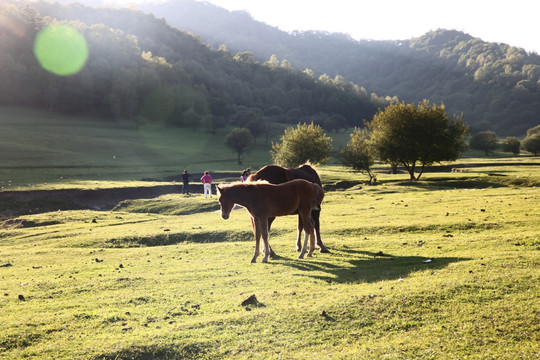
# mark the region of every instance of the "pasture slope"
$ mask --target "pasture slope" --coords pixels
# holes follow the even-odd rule
[[[52,211],[42,198],[42,209],[16,211],[21,202],[12,200],[0,226],[0,359],[434,359],[538,359],[540,355],[540,204],[538,160],[518,157],[511,162],[528,162],[523,165],[502,166],[498,159],[481,166],[469,166],[487,160],[471,159],[458,162],[468,172],[427,172],[423,181],[410,183],[405,174],[389,175],[379,171],[380,186],[360,186],[360,176],[333,165],[319,169],[327,191],[321,216],[323,239],[333,253],[315,253],[313,258],[298,260],[294,244],[296,217],[278,218],[269,239],[278,256],[267,264],[249,264],[254,246],[247,211],[235,210],[228,221],[221,220],[217,198],[185,197],[175,192],[152,198],[129,198],[112,208],[97,210],[89,206]]]

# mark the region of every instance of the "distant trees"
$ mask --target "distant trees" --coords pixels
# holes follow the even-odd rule
[[[229,134],[226,138],[225,142],[225,146],[229,147],[237,153],[237,162],[240,166],[242,164],[241,155],[246,151],[252,148],[254,144],[254,137],[248,129],[244,128],[235,128]]]
[[[329,154],[332,147],[332,139],[327,136],[319,125],[309,124],[298,124],[296,128],[288,127],[280,138],[281,142],[272,144],[271,155],[274,163],[280,165],[288,167],[296,167],[308,161],[314,164],[325,164],[329,159]]]
[[[535,157],[536,156],[540,153],[540,125],[535,126],[535,127],[528,129],[527,133],[527,137],[521,142],[522,148],[527,151],[532,153]]]
[[[517,156],[520,152],[521,143],[519,139],[515,137],[507,137],[502,144],[502,149],[504,152],[508,152],[513,154]]]
[[[379,110],[368,125],[371,133],[369,142],[380,160],[392,164],[400,164],[404,166],[409,174],[411,180],[419,180],[426,165],[430,165],[436,162],[456,160],[466,148],[464,137],[468,130],[460,116],[450,119],[444,110],[444,106],[431,105],[429,101],[425,100],[417,105],[401,103],[392,104],[383,110]],[[416,176],[417,163],[421,167]]]
[[[214,51],[197,37],[171,27],[164,21],[138,11],[125,9],[99,8],[44,2],[28,4],[10,0],[0,3],[0,18],[21,28],[17,32],[0,38],[0,80],[0,105],[32,106],[58,112],[83,113],[114,119],[129,119],[142,123],[149,122],[194,128],[204,128],[210,132],[227,125],[249,128],[255,137],[268,136],[273,121],[296,125],[324,113],[323,125],[325,129],[334,130],[358,125],[364,117],[373,116],[377,106],[362,88],[339,77],[316,77],[294,69],[291,62],[272,56],[268,62],[260,62],[252,52],[241,52],[233,57],[224,46]],[[50,23],[56,22],[75,27],[88,42],[89,56],[86,65],[78,74],[62,77],[51,74],[41,68],[32,55],[32,43],[36,33]],[[251,112],[256,115],[244,123],[236,123],[237,114]]]
[[[369,184],[372,184],[374,180],[376,181],[375,175],[372,170],[373,165],[375,160],[372,149],[369,143],[369,133],[367,129],[363,128],[355,128],[352,134],[350,134],[350,139],[346,146],[341,150],[338,156],[343,165],[350,167],[355,171],[364,172],[369,176]]]
[[[469,143],[469,147],[472,149],[484,151],[487,157],[491,151],[497,149],[498,145],[498,140],[497,136],[494,131],[489,130],[485,130],[487,131],[482,131],[472,136]]]

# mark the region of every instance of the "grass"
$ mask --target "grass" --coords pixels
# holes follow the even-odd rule
[[[86,208],[55,211],[62,205],[43,198],[36,213],[21,209],[28,204],[8,199],[0,203],[14,214],[0,221],[0,359],[316,359],[536,359],[540,357],[540,256],[540,181],[537,158],[467,159],[452,164],[469,172],[454,173],[438,170],[424,173],[422,182],[409,182],[406,174],[390,175],[386,165],[377,165],[379,186],[364,186],[365,177],[335,165],[319,168],[326,191],[321,220],[323,240],[333,253],[315,253],[314,257],[298,261],[294,243],[296,218],[292,216],[276,219],[271,232],[271,244],[279,256],[268,264],[250,264],[254,243],[246,211],[237,209],[226,222],[219,216],[217,198],[170,194],[151,199],[124,200],[111,210],[99,211]],[[78,126],[65,126],[74,118],[57,118],[59,128],[35,128],[44,114],[6,108],[0,122],[12,133],[3,132],[1,180],[6,190],[107,189],[161,185],[162,181],[141,181],[144,177],[166,179],[185,167],[235,173],[235,155],[208,144],[223,142],[213,135],[156,128],[130,128],[126,125],[101,123],[89,129],[90,119],[78,119]],[[80,136],[73,144],[97,141],[84,152],[69,147],[67,136]],[[29,133],[32,152],[14,146]],[[259,149],[249,156],[262,163],[266,153]],[[118,142],[106,141],[107,137],[118,137]],[[95,168],[85,168],[94,158]],[[186,141],[174,148],[183,135]],[[49,147],[41,140],[51,138]]]
[[[271,234],[272,246],[280,256],[267,264],[249,264],[253,247],[248,217],[244,210],[235,211],[227,222],[220,218],[215,199],[169,195],[154,199],[125,201],[112,211],[100,212],[87,210],[58,212],[23,216],[4,222],[0,235],[1,315],[0,358],[170,359],[177,358],[322,358],[345,359],[466,358],[531,359],[539,357],[539,299],[540,197],[536,188],[510,186],[431,190],[391,183],[379,186],[328,192],[323,206],[323,239],[333,254],[317,254],[311,259],[297,261],[294,242],[295,217],[278,218]],[[253,294],[259,302],[244,307],[240,304]],[[321,169],[329,177],[335,169]]]
[[[236,154],[224,146],[224,139],[231,129],[221,129],[214,134],[182,128],[171,128],[154,125],[137,126],[132,123],[108,121],[102,119],[52,115],[47,113],[20,108],[0,107],[0,126],[3,130],[0,134],[0,188],[4,190],[66,186],[71,187],[87,182],[111,182],[139,180],[143,179],[164,181],[179,178],[184,168],[195,174],[202,174],[205,170],[241,172],[246,166],[259,167],[269,162],[270,155],[266,146],[258,145],[250,152],[243,155],[244,166],[236,164]]]

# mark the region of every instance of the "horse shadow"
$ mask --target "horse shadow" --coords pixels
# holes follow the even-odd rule
[[[316,259],[320,254],[315,254],[314,258],[301,260],[279,256],[272,261],[277,264],[294,268],[302,272],[298,276],[333,283],[373,283],[386,280],[397,280],[402,279],[415,272],[427,270],[437,271],[444,268],[452,263],[471,260],[470,258],[448,257],[398,256],[381,252],[377,253],[366,251],[348,249],[332,250],[331,256],[339,257],[339,264],[321,259]]]

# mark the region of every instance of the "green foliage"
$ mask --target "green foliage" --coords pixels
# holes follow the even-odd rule
[[[535,126],[527,130],[527,137],[540,133],[540,125]]]
[[[490,130],[486,130],[478,133],[472,136],[469,143],[469,147],[472,149],[480,150],[484,151],[486,156],[488,156],[490,152],[498,148],[499,145],[497,136],[494,132]]]
[[[356,171],[365,172],[369,177],[369,183],[371,184],[375,176],[371,169],[374,164],[374,157],[369,142],[369,134],[366,128],[355,128],[352,134],[350,134],[350,140],[344,148],[339,152],[339,157],[342,164],[351,168]]]
[[[226,43],[229,48],[238,51],[250,50],[259,61],[270,59],[269,63],[279,66],[279,58],[286,58],[294,67],[303,69],[315,79],[322,74],[341,74],[343,78],[358,84],[377,100],[386,100],[386,95],[412,102],[417,102],[426,99],[438,103],[443,101],[449,114],[463,114],[468,124],[474,132],[492,129],[503,135],[523,136],[527,129],[539,123],[536,114],[540,113],[540,105],[537,94],[540,75],[540,56],[506,44],[487,42],[456,30],[437,29],[410,40],[390,41],[356,40],[345,34],[311,31],[288,33],[256,21],[246,14],[232,13],[213,5],[184,0],[159,5],[147,3],[142,8],[160,17],[166,18],[169,23],[201,35],[205,39],[214,44]]]
[[[536,133],[531,136],[529,136],[523,140],[522,145],[523,148],[527,151],[531,153],[535,156],[537,156],[540,152],[540,134]]]
[[[502,148],[504,152],[508,152],[517,155],[520,153],[521,142],[515,137],[507,137],[504,141],[502,145]]]
[[[241,154],[246,151],[252,148],[254,144],[255,139],[249,129],[243,128],[234,128],[225,139],[225,146],[230,148],[237,152],[237,162],[240,166],[242,163],[241,158]]]
[[[467,128],[463,122],[461,116],[451,120],[445,112],[444,106],[430,105],[429,101],[425,100],[417,105],[401,103],[392,104],[385,109],[379,111],[368,125],[371,131],[371,144],[379,159],[390,164],[401,164],[407,169],[411,180],[418,180],[421,176],[425,166],[444,161],[453,161],[459,158],[465,149],[464,137],[467,132]],[[415,175],[417,162],[421,167],[419,174]]]
[[[298,108],[302,116],[324,113],[345,119],[346,126],[354,126],[375,112],[376,106],[356,85],[342,81],[321,82],[293,69],[289,61],[283,61],[276,67],[260,64],[251,52],[243,52],[234,57],[224,49],[214,51],[197,37],[170,27],[166,22],[139,11],[109,8],[91,8],[78,5],[63,5],[46,2],[27,4],[9,0],[0,4],[0,17],[17,25],[20,29],[14,37],[0,37],[1,59],[3,65],[0,69],[0,104],[38,107],[62,113],[81,114],[93,113],[101,117],[161,123],[192,128],[204,126],[211,132],[226,125],[232,114],[255,108],[264,115],[263,122],[283,120],[272,116],[272,108],[279,107],[284,112]],[[40,67],[31,53],[34,34],[50,23],[58,23],[72,26],[83,35],[88,44],[89,54],[87,64],[79,73],[66,77],[55,76]],[[255,136],[262,135],[260,124],[250,124]],[[295,124],[301,119],[296,118],[290,123]]]
[[[325,164],[329,159],[329,155],[332,148],[332,139],[326,135],[321,127],[317,125],[303,123],[305,124],[298,124],[296,128],[287,128],[281,138],[281,142],[272,144],[271,155],[274,163],[280,165],[288,167],[296,167],[309,161],[313,164]]]

